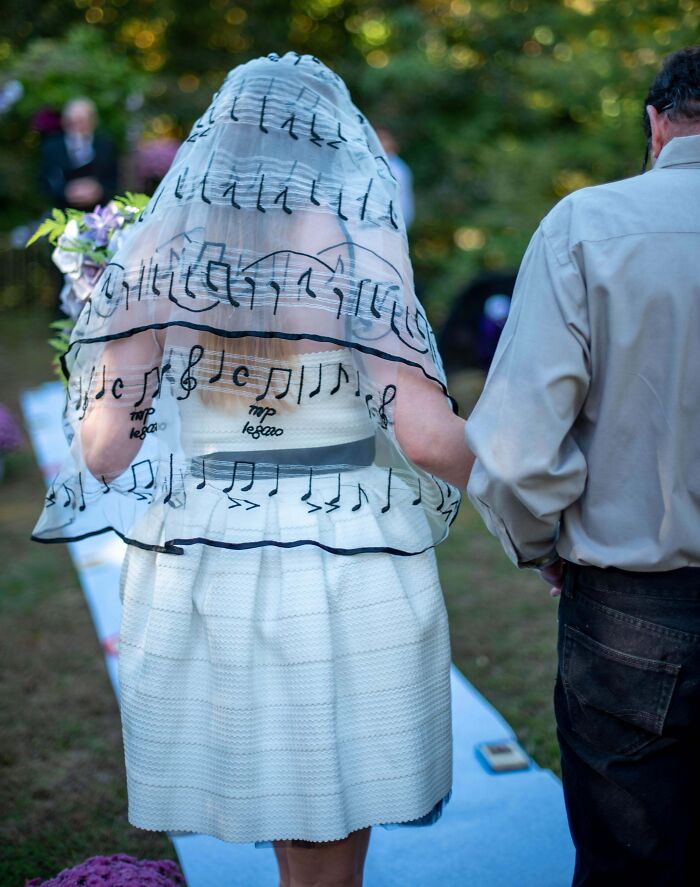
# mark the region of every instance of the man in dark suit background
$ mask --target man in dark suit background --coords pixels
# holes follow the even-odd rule
[[[110,140],[96,131],[98,119],[95,104],[88,98],[75,98],[67,103],[62,112],[62,133],[45,139],[41,149],[40,185],[55,207],[91,210],[97,203],[104,205],[115,195],[117,187],[117,158],[114,146]]]

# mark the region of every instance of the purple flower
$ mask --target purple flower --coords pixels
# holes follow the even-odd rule
[[[113,233],[123,224],[124,218],[114,203],[110,202],[104,207],[98,206],[90,213],[85,214],[83,221],[87,229],[87,233],[97,246],[107,246]]]
[[[185,881],[178,866],[170,860],[138,860],[125,854],[119,853],[109,857],[93,857],[74,867],[63,871],[53,879],[42,881],[38,878],[26,882],[25,887],[185,887]]]
[[[0,454],[10,452],[19,448],[22,442],[22,436],[19,426],[11,413],[4,405],[0,404]]]

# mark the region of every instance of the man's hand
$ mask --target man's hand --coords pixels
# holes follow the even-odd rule
[[[559,560],[543,568],[539,571],[542,579],[550,585],[550,596],[554,598],[559,597],[562,589],[564,573],[564,561]]]

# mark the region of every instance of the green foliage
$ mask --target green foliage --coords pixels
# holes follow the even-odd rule
[[[135,209],[140,212],[144,210],[147,205],[150,198],[145,194],[127,191],[124,196],[117,196],[112,201],[124,210]]]
[[[79,211],[70,209],[64,210],[56,208],[51,210],[51,215],[42,222],[24,245],[28,247],[41,238],[46,237],[51,244],[56,245],[68,222],[72,219],[79,220],[83,214]]]
[[[104,30],[77,25],[53,37],[41,37],[28,43],[23,51],[13,56],[7,66],[7,74],[22,82],[25,92],[14,111],[26,118],[46,106],[60,110],[73,97],[85,95],[94,101],[101,115],[101,125],[117,139],[123,141],[129,118],[126,102],[129,96],[142,91],[146,82],[146,75],[137,69],[128,57],[115,50]]]
[[[156,134],[165,130],[185,133],[230,68],[257,55],[290,49],[317,55],[344,76],[356,101],[372,121],[391,128],[414,175],[418,214],[410,237],[416,275],[434,320],[439,323],[456,291],[478,270],[516,267],[533,230],[551,206],[572,189],[637,173],[645,147],[640,125],[643,98],[664,54],[698,41],[700,5],[696,0],[384,0],[211,0],[197,4],[187,0],[11,0],[1,29],[7,34],[7,66],[14,72],[52,69],[56,74],[27,80],[22,109],[38,106],[38,98],[59,101],[73,89],[93,96],[110,120],[123,130],[127,121],[123,100],[143,75],[145,103],[139,122]],[[24,148],[16,135],[12,150],[0,160],[8,181],[15,181]]]
[[[52,351],[52,359],[51,364],[54,376],[60,379],[65,386],[68,385],[62,370],[61,359],[68,349],[70,342],[71,333],[75,322],[70,318],[65,318],[52,322],[49,326],[54,332],[48,343]]]

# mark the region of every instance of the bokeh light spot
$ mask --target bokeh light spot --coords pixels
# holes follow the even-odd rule
[[[486,239],[484,233],[481,229],[473,227],[459,227],[454,234],[454,242],[461,250],[468,251],[481,249],[484,245]]]

